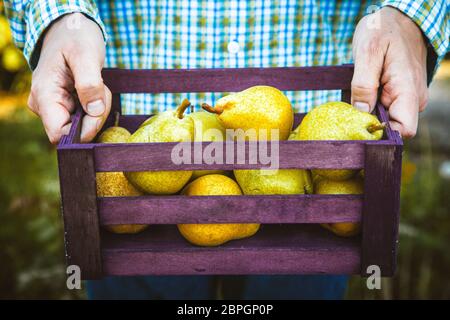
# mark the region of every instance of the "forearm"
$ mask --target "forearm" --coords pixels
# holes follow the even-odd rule
[[[50,24],[59,18],[69,13],[79,12],[83,14],[96,22],[102,30],[105,40],[106,36],[105,28],[98,13],[98,9],[92,1],[83,0],[49,1],[42,0],[32,1],[4,0],[6,14],[10,23],[14,40],[16,46],[22,50],[31,68],[35,68],[39,59],[41,42],[44,34]],[[73,26],[76,27],[76,21]]]
[[[428,83],[430,82],[434,72],[445,55],[450,49],[450,3],[446,0],[383,0],[381,6],[383,7],[388,6],[396,8],[414,21],[421,30],[427,40],[428,48],[427,66],[428,72]]]

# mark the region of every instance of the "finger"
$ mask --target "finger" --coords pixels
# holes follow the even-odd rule
[[[60,104],[64,105],[65,108],[72,114],[75,112],[76,108],[76,102],[75,104],[76,98],[73,96],[74,95],[65,89],[61,89],[61,99]]]
[[[370,112],[374,109],[377,99],[381,73],[383,68],[384,56],[384,48],[379,37],[373,35],[368,37],[360,38],[362,33],[358,33],[355,37],[358,37],[354,41],[354,74],[352,79],[351,88],[352,96],[351,100],[353,105],[361,111]]]
[[[83,108],[88,115],[94,117],[102,116],[106,110],[105,101],[105,91],[102,76],[101,78],[102,61],[91,52],[93,51],[81,49],[71,53],[68,57],[67,62],[74,78],[74,85],[79,99]]]
[[[68,135],[70,131],[72,123],[70,123],[72,122],[68,123],[62,127],[61,131],[62,135]]]
[[[402,94],[397,97],[392,103],[389,108],[390,124],[393,129],[398,131],[402,137],[407,139],[414,137],[417,131],[418,123],[419,99],[413,94]]]
[[[47,135],[49,140],[53,144],[57,144],[60,140],[63,135],[68,133],[66,125],[70,123],[70,114],[68,110],[63,106],[55,102],[39,102],[39,115],[41,119]]]
[[[62,130],[70,121],[70,107],[73,102],[72,98],[61,95],[61,91],[53,90],[48,85],[46,90],[33,86],[28,101],[28,105],[31,110],[41,118],[45,130],[50,142],[54,144],[58,143],[64,133],[66,135],[66,129]]]
[[[105,111],[102,115],[98,117],[94,117],[89,115],[84,115],[82,122],[81,136],[80,138],[81,142],[89,142],[93,140],[99,131],[100,131],[110,112],[111,106],[112,96],[110,90],[104,85],[105,105]]]
[[[74,96],[67,90],[63,88],[58,88],[53,82],[38,81],[40,85],[32,85],[28,99],[28,105],[29,109],[37,115],[39,115],[39,106],[52,102],[64,107],[68,110],[69,113],[73,113],[76,107],[75,100]]]

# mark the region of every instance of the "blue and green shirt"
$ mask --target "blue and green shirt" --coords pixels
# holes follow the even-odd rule
[[[439,62],[449,49],[450,27],[450,4],[448,0],[395,0],[373,1],[339,0],[333,1],[305,0],[301,1],[280,0],[270,1],[251,1],[229,0],[217,1],[195,0],[112,1],[108,0],[38,0],[33,1],[13,0],[4,2],[16,45],[22,49],[31,67],[35,68],[39,55],[39,41],[46,28],[57,18],[67,13],[81,12],[97,22],[103,32],[107,45],[105,66],[136,69],[155,68],[165,69],[176,68],[207,68],[336,65],[352,62],[351,42],[356,24],[366,14],[385,6],[395,7],[410,17],[422,30]],[[197,108],[203,102],[213,103],[222,93],[188,93],[184,94],[162,94],[154,95],[130,94],[123,98],[123,105],[126,113],[156,113],[173,107],[186,96]],[[325,101],[339,99],[340,93],[335,91],[286,92],[297,112],[304,112]]]

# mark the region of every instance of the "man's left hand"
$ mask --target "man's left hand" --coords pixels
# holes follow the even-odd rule
[[[382,103],[388,110],[390,118],[390,124],[393,129],[399,131],[402,137],[409,138],[415,136],[418,124],[418,113],[425,109],[428,97],[426,60],[427,56],[427,50],[425,40],[419,27],[407,16],[396,9],[386,6],[374,14],[380,15],[376,18],[379,23],[374,23],[374,15],[369,15],[363,18],[357,25],[353,39],[353,53],[355,68],[352,84],[352,104],[360,110],[369,112],[373,110],[377,100],[379,87],[381,87],[380,98]]]

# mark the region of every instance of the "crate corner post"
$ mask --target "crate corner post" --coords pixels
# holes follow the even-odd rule
[[[374,265],[379,267],[381,272],[381,276],[394,276],[396,268],[396,256],[398,240],[398,228],[399,224],[402,147],[401,141],[389,141],[392,143],[382,143],[381,141],[367,142],[365,147],[364,190],[364,197],[362,219],[362,233],[361,276],[365,277],[369,276],[368,267]]]
[[[96,186],[94,160],[94,148],[88,145],[82,146],[79,145],[73,148],[67,147],[58,149],[57,153],[58,157],[62,204],[62,212],[64,223],[66,260],[68,265],[75,265],[79,267],[81,272],[81,278],[84,280],[102,278],[102,264],[99,223],[97,207]]]

